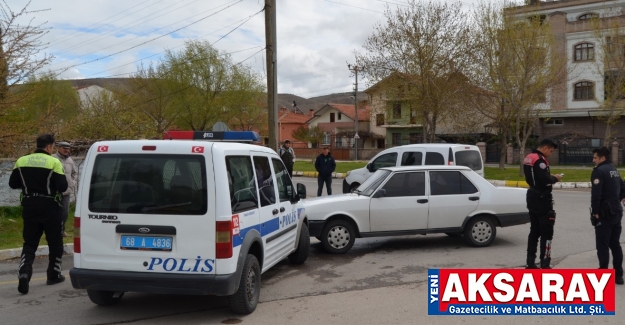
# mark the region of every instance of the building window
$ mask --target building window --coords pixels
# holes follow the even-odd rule
[[[576,19],[581,20],[588,20],[593,18],[597,18],[600,16],[596,13],[586,13],[581,15]]]
[[[385,118],[384,114],[376,114],[376,126],[379,126],[384,125],[385,119]]]
[[[329,145],[330,143],[330,133],[328,132],[324,132],[323,135],[322,144],[325,145]]]
[[[392,145],[396,146],[397,145],[401,145],[401,133],[392,133]]]
[[[393,105],[393,118],[396,119],[400,119],[401,117],[401,103],[396,103],[394,104]]]
[[[563,120],[561,119],[550,119],[545,122],[546,125],[563,125]]]
[[[575,54],[574,57],[574,61],[589,61],[594,60],[594,45],[590,43],[583,43],[575,46],[574,49]]]
[[[594,85],[592,82],[586,81],[582,81],[584,82],[579,82],[574,85],[574,99],[577,100],[590,100],[594,99]]]
[[[339,112],[338,115],[337,120],[341,120],[342,118],[342,113]]]
[[[335,122],[335,113],[330,113],[330,122]]]

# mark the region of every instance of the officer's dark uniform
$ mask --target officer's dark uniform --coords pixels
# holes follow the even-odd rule
[[[594,168],[591,177],[592,184],[591,203],[592,215],[598,214],[599,218],[595,226],[596,243],[597,255],[599,260],[600,268],[607,269],[609,264],[609,251],[612,250],[613,260],[616,278],[623,276],[623,254],[619,241],[622,228],[621,223],[623,208],[620,201],[625,197],[625,185],[614,165],[608,162],[603,162]]]
[[[280,157],[284,163],[288,172],[290,177],[293,177],[292,173],[293,173],[294,160],[293,149],[291,148],[288,149],[284,146],[279,149],[279,153]]]
[[[526,197],[527,207],[529,211],[531,223],[530,233],[528,237],[527,256],[527,266],[531,267],[535,266],[535,262],[538,240],[540,236],[540,257],[541,263],[540,267],[544,268],[548,268],[550,264],[550,253],[546,253],[546,249],[550,250],[555,220],[555,213],[553,210],[552,185],[559,180],[550,174],[549,164],[547,160],[541,152],[537,150],[533,150],[524,160],[524,167],[525,178],[530,187],[527,192]]]
[[[24,226],[23,231],[24,244],[18,273],[20,277],[27,275],[29,280],[32,275],[32,266],[42,234],[45,232],[49,248],[49,263],[47,271],[48,282],[58,280],[61,276],[61,260],[63,252],[61,208],[60,202],[62,193],[67,190],[68,186],[61,162],[42,149],[37,149],[34,153],[18,158],[9,180],[9,186],[14,189],[22,189],[21,200],[23,211]]]

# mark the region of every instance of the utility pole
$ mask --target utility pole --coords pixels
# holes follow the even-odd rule
[[[353,66],[350,64],[348,64],[348,68],[349,70],[354,72],[355,78],[353,98],[354,98],[355,114],[355,133],[354,137],[355,149],[355,155],[354,160],[358,160],[358,143],[360,138],[358,132],[359,131],[358,126],[359,121],[358,120],[358,103],[357,99],[358,85],[358,71],[362,71],[362,69],[357,66]]]
[[[265,0],[265,5],[264,9],[265,13],[265,25],[266,47],[267,84],[268,104],[268,121],[269,143],[269,147],[277,151],[279,142],[277,134],[278,129],[277,82],[277,47],[276,24],[276,0]]]

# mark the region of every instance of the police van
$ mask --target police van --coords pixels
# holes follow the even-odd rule
[[[251,132],[182,132],[166,133],[166,140],[136,140],[95,142],[87,154],[76,203],[74,249],[74,266],[69,272],[74,289],[86,289],[91,302],[100,305],[116,304],[126,292],[227,296],[233,313],[249,314],[255,310],[260,296],[261,274],[285,258],[296,264],[306,262],[310,242],[306,214],[300,199],[306,196],[305,185],[293,185],[284,165],[273,149],[241,142],[250,134],[255,141],[259,135]]]
[[[483,177],[484,175],[484,167],[482,161],[482,156],[477,146],[473,145],[457,144],[435,143],[430,143],[426,144],[415,144],[399,146],[387,149],[379,153],[371,159],[365,167],[349,171],[343,181],[343,193],[349,193],[359,186],[377,170],[384,167],[431,165],[456,165],[468,167]]]

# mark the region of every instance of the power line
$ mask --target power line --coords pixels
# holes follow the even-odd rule
[[[150,1],[151,0],[147,0],[145,1],[140,3],[134,6],[116,14],[107,18],[106,18],[88,26],[75,31],[67,35],[62,36],[50,42],[51,44],[57,41],[75,34],[82,31],[92,31],[96,28],[88,30],[87,29],[93,26],[95,26],[105,21],[118,15],[128,11],[129,10],[139,6],[145,3]],[[120,18],[124,18],[148,7],[145,7],[137,11],[130,13],[125,16]],[[57,43],[59,44],[64,43],[65,41],[61,42]],[[162,0],[158,2],[162,2],[164,0]],[[150,7],[154,5],[153,3]],[[118,20],[113,21],[114,22]]]
[[[383,12],[381,12],[365,8],[351,5],[346,4],[334,1],[328,0],[324,0],[327,2],[329,2],[345,6],[356,8],[369,11],[383,14]]]
[[[60,71],[66,71],[69,69],[79,66],[94,62],[110,57],[123,53],[140,46],[172,34],[185,28],[202,21],[223,11],[233,6],[238,3],[242,2],[244,0],[240,0],[235,3],[212,14],[204,17],[189,24],[177,29],[173,31],[159,36],[154,38],[131,47],[99,58],[77,64],[61,69],[54,70],[51,72]]]

